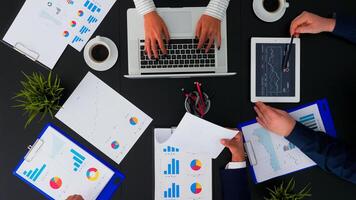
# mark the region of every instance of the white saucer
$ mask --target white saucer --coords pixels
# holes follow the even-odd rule
[[[97,36],[88,42],[84,50],[84,59],[88,66],[93,69],[97,71],[105,71],[113,67],[117,61],[118,59],[118,49],[114,42],[108,38],[104,37]],[[98,44],[102,44],[108,47],[109,49],[109,57],[103,62],[97,62],[93,60],[90,54],[90,49],[94,46]]]
[[[289,3],[284,0],[282,0],[280,1],[281,5],[280,5],[279,9],[274,12],[268,12],[263,6],[263,0],[253,0],[253,9],[257,17],[263,21],[268,22],[274,22],[282,18],[285,13],[287,8],[289,7]]]

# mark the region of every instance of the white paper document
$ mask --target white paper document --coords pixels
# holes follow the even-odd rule
[[[64,51],[68,43],[68,39],[62,36],[63,28],[69,17],[69,13],[65,12],[69,7],[64,1],[56,0],[49,1],[37,0],[27,0],[24,4],[16,18],[4,37],[3,40],[14,47],[16,49],[30,58],[39,62],[51,69],[53,69],[58,60]]]
[[[172,146],[176,145],[180,145],[185,151],[195,153],[204,154],[212,158],[217,158],[222,151],[223,151],[224,147],[220,142],[221,139],[230,139],[234,137],[237,133],[237,131],[224,128],[188,113],[186,113],[171,138],[167,141],[167,145],[171,145]]]
[[[315,165],[315,163],[293,144],[283,137],[268,131],[262,127],[257,123],[255,123],[241,128],[246,142],[246,149],[248,153],[250,161],[253,167],[257,182],[262,182],[272,178],[276,177],[300,170]],[[316,104],[290,113],[293,118],[312,129],[325,132],[325,128],[319,112],[318,106]]]
[[[155,200],[212,200],[212,159],[204,155],[186,152],[180,145],[171,146],[164,143],[171,137],[173,130],[169,128],[167,129],[156,129],[154,134],[155,140],[154,144],[155,148]]]
[[[109,168],[58,132],[53,127],[49,126],[41,137],[40,140],[42,144],[36,152],[32,152],[33,154],[30,159],[25,159],[16,171],[17,176],[18,176],[35,186],[53,199],[64,200],[69,196],[74,194],[78,194],[82,195],[84,199],[96,199],[113,176],[114,172]]]
[[[152,119],[107,85],[98,78],[89,72],[84,78],[56,115],[56,117],[112,159],[119,164],[146,129],[152,121]]]

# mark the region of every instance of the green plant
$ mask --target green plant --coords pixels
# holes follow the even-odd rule
[[[54,116],[54,112],[58,111],[61,107],[59,104],[59,101],[62,96],[63,89],[60,85],[60,80],[58,77],[52,78],[52,73],[50,72],[47,77],[40,73],[32,73],[32,75],[27,75],[23,73],[26,79],[21,82],[23,89],[18,92],[14,98],[18,104],[14,106],[22,109],[27,117],[25,128],[35,119],[35,117],[41,113],[40,121],[48,114],[53,118]]]
[[[267,200],[300,200],[305,198],[306,197],[310,197],[311,195],[310,190],[311,192],[311,189],[310,184],[308,184],[300,191],[296,193],[294,190],[295,186],[295,180],[292,178],[286,186],[286,188],[283,182],[282,182],[280,186],[274,186],[274,189],[267,188],[270,193],[269,192],[270,197],[268,198],[265,197],[264,199]]]

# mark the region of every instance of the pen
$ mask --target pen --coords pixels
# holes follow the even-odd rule
[[[291,49],[293,42],[295,36],[293,35],[292,34],[291,39],[290,43],[287,45],[287,49],[283,60],[282,67],[283,71],[286,72],[286,70],[289,59],[291,51]]]

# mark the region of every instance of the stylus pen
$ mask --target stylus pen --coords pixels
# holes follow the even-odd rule
[[[292,34],[291,40],[288,46],[287,45],[287,50],[285,51],[287,51],[284,57],[282,65],[282,69],[285,70],[286,70],[289,59],[291,52],[293,41],[295,36],[293,35]]]

